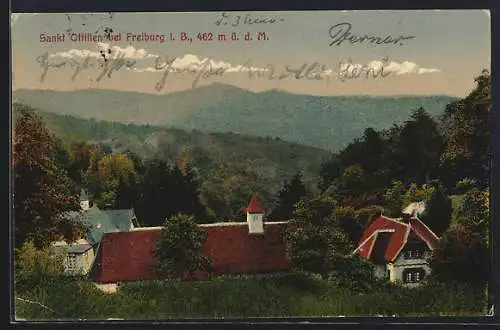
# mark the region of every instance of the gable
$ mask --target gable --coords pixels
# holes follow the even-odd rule
[[[361,244],[355,252],[361,256],[370,259],[373,248],[367,250],[365,246],[369,240],[374,240],[370,243],[375,246],[377,240],[381,237],[383,239],[388,241],[385,245],[386,247],[383,259],[390,262],[394,260],[400,252],[406,242],[410,229],[409,225],[403,223],[396,220],[381,215],[373,220],[364,231],[361,238]],[[392,232],[390,236],[378,236],[382,232]],[[360,247],[363,247],[364,251],[360,253]]]

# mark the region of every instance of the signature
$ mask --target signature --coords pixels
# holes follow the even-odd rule
[[[214,23],[215,25],[220,26],[228,26],[235,27],[241,25],[271,24],[284,22],[284,18],[276,17],[254,17],[249,14],[242,15],[236,14],[231,14],[223,11]]]
[[[97,64],[90,60],[94,59],[89,55],[80,60],[72,59],[73,58],[60,60],[52,58],[47,51],[35,59],[42,69],[42,73],[40,77],[40,83],[45,81],[49,68],[62,68],[69,67],[74,69],[71,77],[71,81],[75,81],[76,78],[83,70],[91,68],[97,68],[101,70],[100,74],[96,77],[96,81],[100,81],[104,78],[111,78],[113,72],[117,72],[123,67],[130,69],[132,69],[136,63],[136,61],[125,59],[125,53],[112,54],[110,50],[107,57],[103,55],[97,60]]]
[[[340,46],[344,42],[348,42],[351,44],[358,44],[367,43],[381,45],[403,45],[403,41],[413,39],[416,37],[414,36],[409,36],[401,35],[397,37],[389,35],[383,37],[375,35],[358,35],[351,32],[352,28],[351,24],[347,22],[343,22],[334,25],[330,27],[329,31],[329,35],[331,39],[329,46]]]

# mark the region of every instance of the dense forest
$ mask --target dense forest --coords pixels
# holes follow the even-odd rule
[[[491,77],[485,70],[476,79],[476,86],[467,97],[449,102],[437,119],[420,106],[404,122],[382,130],[366,128],[361,136],[334,155],[327,152],[282,141],[278,139],[250,137],[233,134],[207,134],[140,126],[101,122],[45,113],[21,104],[15,104],[14,158],[16,242],[20,243],[31,237],[41,246],[58,234],[72,237],[79,228],[73,228],[64,218],[64,212],[78,209],[77,197],[82,187],[90,193],[92,201],[102,208],[134,208],[141,224],[150,226],[161,225],[168,216],[180,213],[190,214],[199,222],[228,221],[244,221],[243,208],[252,194],[257,194],[264,200],[273,220],[293,219],[294,233],[303,233],[308,239],[295,235],[287,236],[288,246],[298,246],[298,269],[302,261],[307,260],[306,271],[311,264],[321,265],[320,270],[330,271],[330,265],[323,260],[314,261],[306,251],[330,247],[327,258],[348,253],[357,243],[362,230],[373,216],[382,213],[398,218],[403,207],[414,201],[426,201],[426,208],[422,220],[443,239],[432,265],[436,271],[435,276],[483,280],[487,277],[488,257],[489,187],[491,116]],[[463,195],[462,203],[453,209],[451,195]],[[472,268],[476,270],[472,276],[467,270]]]
[[[130,188],[129,197],[118,197],[118,202],[101,201],[99,197],[111,188],[96,188],[92,186],[92,179],[89,175],[88,168],[92,159],[101,165],[95,164],[95,171],[105,163],[116,162],[134,163],[130,168],[135,183],[148,181],[161,182],[161,178],[152,178],[155,167],[172,168],[179,173],[188,171],[202,201],[207,207],[212,220],[231,221],[246,219],[243,210],[253,194],[258,194],[266,208],[272,208],[273,196],[279,189],[283,181],[300,172],[305,183],[314,191],[317,181],[317,175],[323,162],[332,156],[329,152],[284,141],[278,138],[265,138],[246,136],[230,133],[213,133],[207,134],[196,131],[189,132],[177,129],[167,129],[156,126],[142,126],[82,119],[70,116],[62,116],[37,110],[35,111],[50,132],[54,134],[62,149],[64,166],[77,186],[90,190],[98,203],[111,203],[114,208],[131,208],[136,197],[136,186]],[[17,117],[26,106],[14,104],[14,116]],[[157,198],[171,201],[167,204],[173,204],[174,200],[166,194]],[[172,196],[181,196],[174,192],[181,189],[177,187],[172,190]],[[104,178],[96,178],[97,182],[105,182]],[[116,155],[122,155],[119,161]],[[207,218],[203,221],[211,221]]]

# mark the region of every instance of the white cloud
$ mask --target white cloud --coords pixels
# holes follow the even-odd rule
[[[375,71],[379,71],[383,68],[384,72],[398,75],[411,74],[417,74],[434,73],[442,71],[436,68],[422,68],[416,62],[405,61],[401,63],[394,61],[390,61],[389,63],[385,63],[380,60],[374,60],[369,63],[366,67],[368,69],[374,69]],[[364,67],[360,64],[350,64],[351,66],[359,68]],[[344,64],[344,70],[347,65],[348,64]]]
[[[137,49],[130,45],[125,47],[116,46],[112,46],[108,43],[97,43],[95,51],[84,49],[72,49],[50,55],[52,57],[59,57],[67,59],[98,58],[102,57],[102,52],[107,52],[111,49],[111,57],[114,54],[121,54],[126,59],[139,61],[142,60],[148,60],[145,62],[138,62],[134,67],[128,68],[129,71],[143,73],[164,71],[167,66],[165,62],[170,60],[161,57],[142,48]],[[374,60],[366,64],[356,64],[349,60],[340,65],[340,74],[333,69],[327,68],[320,73],[325,76],[333,76],[345,73],[358,72],[367,72],[370,70],[380,73],[383,68],[383,72],[398,75],[421,74],[435,73],[440,72],[440,69],[434,68],[423,68],[414,62],[408,61],[399,62],[384,60]],[[206,70],[212,70],[223,69],[224,73],[267,72],[270,68],[265,68],[253,66],[250,62],[242,64],[237,64],[205,57],[200,57],[194,54],[185,54],[180,57],[176,57],[174,61],[169,65],[170,72],[198,72],[203,69]],[[278,64],[274,64],[276,72],[285,69]]]
[[[89,57],[92,58],[98,58],[102,56],[102,52],[107,53],[109,49],[111,52],[111,56],[118,54],[123,55],[123,58],[131,60],[141,60],[154,58],[158,55],[150,53],[144,49],[137,49],[130,45],[124,48],[117,46],[110,46],[109,43],[98,42],[96,51],[85,49],[71,49],[67,51],[59,52],[49,55],[53,58],[58,57],[69,59],[76,59]]]
[[[143,48],[137,49],[130,45],[124,48],[117,46],[111,46],[107,43],[98,43],[98,50],[103,51],[111,50],[112,54],[123,54],[125,58],[135,60],[139,60],[151,58],[156,58],[158,55],[150,53]]]

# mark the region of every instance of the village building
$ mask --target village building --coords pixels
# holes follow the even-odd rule
[[[89,229],[85,236],[79,239],[75,242],[69,243],[63,240],[52,243],[54,253],[58,255],[65,254],[64,265],[65,273],[72,275],[88,273],[93,262],[97,247],[104,233],[128,231],[135,228],[138,224],[133,209],[123,209],[113,210],[109,209],[101,210],[95,205],[91,205],[87,194],[82,191],[80,198],[80,205],[82,210],[79,212],[68,212],[67,217],[72,220],[86,225]]]
[[[52,242],[52,247],[55,255],[64,257],[63,265],[64,267],[64,273],[71,275],[87,275],[94,261],[94,251],[92,246],[86,239],[80,239],[75,242],[69,244],[65,241]]]
[[[289,267],[285,252],[285,246],[280,238],[286,222],[264,222],[264,210],[257,198],[253,196],[246,209],[247,217],[247,222],[230,222],[198,225],[207,232],[207,239],[203,250],[205,255],[213,261],[213,275],[248,274],[270,273],[289,270]],[[116,290],[117,284],[122,281],[133,281],[158,279],[157,269],[159,265],[154,253],[155,243],[159,239],[162,227],[151,227],[147,228],[135,228],[129,231],[104,233],[98,249],[96,257],[89,276],[101,290],[112,292]],[[205,274],[199,274],[198,279],[203,279]]]
[[[392,282],[398,282],[408,287],[418,286],[423,279],[430,274],[429,259],[433,251],[437,246],[439,238],[418,218],[418,214],[422,212],[424,207],[423,203],[413,203],[403,211],[403,218],[394,219],[381,215],[374,219],[367,227],[362,234],[359,245],[354,252],[360,256],[369,260],[375,265],[375,277],[382,279],[386,279]]]

